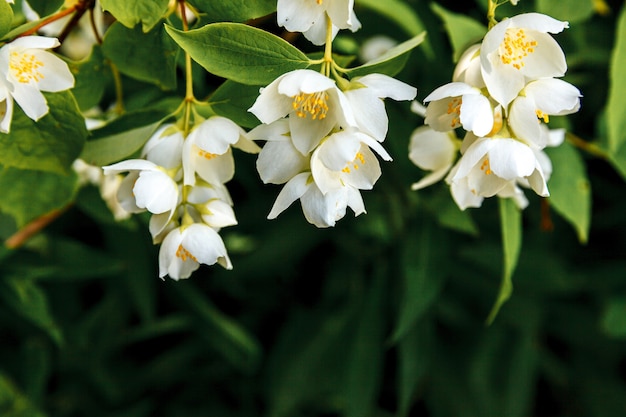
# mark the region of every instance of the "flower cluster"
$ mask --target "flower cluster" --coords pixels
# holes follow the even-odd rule
[[[27,116],[36,121],[49,112],[48,104],[42,92],[58,92],[74,87],[74,78],[65,62],[47,50],[59,46],[58,39],[36,36],[26,36],[17,39],[0,47],[0,132],[9,133],[13,114],[15,100]]]
[[[349,82],[343,79],[345,90],[339,89],[335,80],[311,70],[296,70],[281,76],[261,91],[260,95],[250,110],[264,123],[250,132],[250,138],[267,140],[257,159],[257,169],[264,183],[285,184],[267,218],[273,219],[296,200],[300,199],[305,218],[311,223],[319,227],[334,226],[336,221],[342,218],[348,206],[358,215],[365,212],[360,190],[371,189],[382,173],[375,153],[386,160],[392,160],[381,144],[387,133],[388,121],[382,98],[389,97],[399,100],[410,100],[415,97],[416,89],[385,75],[373,74],[355,78]]]
[[[388,121],[383,99],[388,97],[398,100],[412,100],[416,94],[415,88],[386,75],[372,74],[347,80],[338,74],[343,70],[333,62],[330,43],[339,29],[356,30],[361,26],[353,11],[354,0],[313,1],[309,0],[287,1],[279,0],[277,7],[278,23],[289,30],[303,32],[306,38],[318,45],[326,44],[325,56],[321,61],[321,72],[305,69],[292,71],[282,75],[261,90],[260,95],[249,110],[263,123],[249,133],[251,139],[266,141],[257,161],[257,168],[263,183],[285,184],[267,218],[274,219],[299,198],[306,220],[318,227],[331,227],[344,216],[349,206],[357,216],[366,210],[359,190],[371,189],[382,173],[376,154],[388,162],[392,158],[381,145],[387,133]]]
[[[425,187],[446,176],[453,198],[460,208],[479,207],[485,197],[497,196],[514,199],[521,209],[528,204],[519,186],[530,188],[542,197],[550,195],[546,184],[552,170],[550,160],[543,150],[547,146],[557,146],[564,140],[564,130],[548,130],[549,116],[574,113],[579,110],[581,94],[577,88],[558,78],[565,74],[567,67],[563,51],[550,34],[560,33],[569,24],[538,13],[527,13],[503,20],[490,29],[480,44],[472,46],[463,54],[455,69],[452,82],[438,88],[426,97],[425,125],[413,133],[409,149],[411,160],[422,169],[433,172],[414,185],[414,189]],[[454,132],[458,127],[466,131],[463,141],[459,143]],[[458,149],[462,155],[454,165]]]
[[[186,136],[184,130],[174,124],[163,124],[152,136],[145,145],[141,154],[142,158],[123,161],[103,168],[107,175],[129,172],[120,185],[117,197],[123,209],[131,213],[148,211],[151,215],[149,227],[154,243],[161,244],[159,256],[159,277],[164,278],[167,274],[173,279],[187,278],[202,264],[211,265],[217,263],[228,269],[232,268],[225,246],[218,232],[221,228],[237,224],[229,193],[225,185],[234,175],[233,146],[255,154],[259,149],[254,143],[247,139],[245,131],[229,119],[217,115],[197,123]]]

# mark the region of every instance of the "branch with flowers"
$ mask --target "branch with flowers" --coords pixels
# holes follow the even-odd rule
[[[521,389],[495,388],[494,402],[482,400],[469,412],[446,401],[437,375],[427,377],[429,360],[436,360],[438,373],[458,371],[449,358],[460,358],[472,349],[433,349],[429,342],[483,327],[520,331],[513,357],[528,365],[540,354],[530,348],[562,334],[543,335],[549,316],[568,317],[578,307],[560,310],[567,297],[587,298],[585,276],[608,271],[592,308],[607,305],[601,324],[613,335],[625,334],[620,293],[623,181],[626,178],[626,12],[623,5],[608,1],[491,0],[444,6],[410,0],[0,0],[0,324],[7,324],[8,336],[43,333],[23,343],[28,373],[36,364],[49,359],[52,351],[94,353],[88,362],[54,370],[60,373],[92,368],[88,386],[112,404],[106,412],[64,401],[75,389],[64,387],[55,401],[41,401],[45,389],[55,389],[43,376],[14,378],[31,383],[22,393],[0,361],[0,409],[38,416],[39,407],[59,407],[55,415],[108,415],[132,403],[133,411],[123,415],[170,415],[165,408],[134,404],[148,380],[122,393],[104,363],[127,349],[127,345],[194,329],[202,339],[168,356],[179,369],[194,369],[206,344],[223,362],[207,373],[216,387],[224,365],[257,378],[248,402],[273,415],[411,415],[416,401],[433,415],[533,415],[515,395],[530,397],[528,385]],[[508,332],[474,347],[485,363],[508,341]],[[542,359],[554,375],[564,373],[552,355]],[[94,328],[102,329],[101,345],[87,347]],[[483,371],[478,364],[466,376],[473,387]],[[41,344],[49,344],[48,359],[34,355]],[[511,369],[511,381],[531,377]],[[3,389],[13,401],[5,407]]]

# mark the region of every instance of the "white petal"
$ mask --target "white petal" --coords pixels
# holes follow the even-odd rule
[[[545,139],[548,139],[541,133],[541,125],[537,117],[536,111],[537,109],[533,100],[529,97],[520,96],[513,101],[510,108],[510,112],[508,120],[511,128],[517,137],[535,145],[539,149],[546,147]]]
[[[490,167],[494,174],[506,180],[514,180],[520,177],[525,177],[529,175],[534,171],[536,163],[536,159],[531,148],[513,139],[496,139],[494,145],[489,151],[489,161]]]
[[[300,93],[304,93],[308,94],[325,91],[336,87],[335,85],[335,81],[315,71],[306,69],[302,69],[289,72],[282,77],[278,85],[278,93],[289,97],[293,97]]]
[[[131,159],[122,161],[115,164],[103,167],[104,173],[105,175],[114,174],[130,171],[141,170],[139,171],[148,170],[154,171],[158,169],[157,165],[153,162],[142,159]]]
[[[241,128],[229,119],[218,116],[213,116],[196,126],[191,132],[187,138],[202,150],[218,155],[226,153],[230,146],[238,141],[240,136],[244,133]]]
[[[277,21],[279,26],[285,27],[288,31],[295,32],[303,32],[309,29],[312,21],[316,20],[321,15],[325,13],[325,8],[313,1],[303,0],[278,0],[277,7]]]
[[[388,120],[383,101],[375,94],[367,88],[360,88],[346,91],[345,94],[349,101],[354,111],[354,115],[359,129],[375,138],[379,141],[383,141],[387,133],[388,125]]]
[[[529,83],[524,90],[529,97],[532,97],[536,104],[536,108],[549,115],[563,115],[572,113],[578,111],[580,104],[580,91],[572,85],[560,79],[549,78],[542,79]]]
[[[66,90],[74,86],[74,78],[67,64],[62,60],[51,53],[46,51],[34,51],[33,54],[43,64],[39,70],[43,74],[43,78],[38,81],[38,87],[41,91],[56,92]]]
[[[20,106],[26,115],[31,119],[36,121],[48,113],[49,109],[46,100],[41,92],[33,85],[16,83],[18,84],[14,84],[15,88],[12,94],[15,100]]]
[[[310,172],[306,172],[297,175],[290,180],[283,188],[279,194],[268,216],[268,219],[274,219],[283,211],[290,206],[293,202],[301,197],[314,182],[310,180],[311,176]]]
[[[141,171],[133,189],[137,206],[156,214],[174,210],[178,201],[178,186],[168,175],[160,171]]]
[[[468,94],[480,94],[479,90],[467,84],[460,82],[452,82],[439,87],[429,94],[424,100],[424,102],[428,102],[432,101],[439,100],[446,98],[457,97],[462,96]]]
[[[208,265],[212,265],[218,262],[218,258],[227,258],[227,252],[224,244],[219,234],[212,228],[203,224],[192,224],[185,229],[183,233],[182,246],[197,259],[197,262]],[[227,262],[230,266],[230,261]]]
[[[409,159],[416,165],[424,170],[436,170],[445,169],[445,171],[451,167],[456,153],[456,146],[453,140],[448,133],[440,132],[435,131],[427,126],[422,126],[414,130],[411,136],[409,148]]]
[[[373,94],[380,98],[391,98],[396,101],[405,100],[413,100],[417,93],[416,88],[394,78],[386,75],[373,73],[362,77],[358,77],[353,80],[365,85]]]
[[[259,95],[252,106],[248,111],[255,115],[262,123],[268,124],[284,117],[292,110],[292,99],[284,97],[284,96],[278,93],[278,85],[284,76],[284,75],[275,80],[266,87],[262,89]]]
[[[490,133],[493,128],[494,121],[493,112],[489,99],[481,94],[467,94],[462,97],[462,102],[460,110],[460,120],[465,130],[471,131],[478,136],[485,136]]]
[[[219,229],[224,227],[236,225],[237,221],[232,206],[221,200],[216,199],[211,201],[205,206],[211,213],[209,214],[202,214],[202,218],[205,223],[211,227]]]
[[[267,142],[259,154],[256,164],[257,170],[263,182],[268,183],[281,184],[286,182],[299,173],[307,169],[309,164],[309,158],[303,155],[295,149],[291,142]]]

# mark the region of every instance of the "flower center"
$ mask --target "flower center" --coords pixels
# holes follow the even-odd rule
[[[536,112],[538,119],[542,119],[545,123],[549,123],[549,115],[542,112],[541,110],[537,109]]]
[[[515,29],[511,28],[506,31],[504,39],[500,46],[499,51],[502,63],[511,65],[518,70],[524,67],[524,58],[535,51],[535,47],[537,46],[537,41],[533,40],[528,40],[525,31],[522,29]]]
[[[362,153],[361,152],[357,152],[357,153],[354,160],[346,164],[346,168],[345,166],[341,171],[348,174],[351,173],[351,166],[356,170],[360,169],[359,163],[359,161],[361,165],[365,165],[365,159]]]
[[[195,257],[185,248],[184,248],[182,244],[179,244],[179,246],[176,252],[176,257],[180,258],[183,262],[187,261],[188,260],[192,260],[196,262],[198,262],[196,257]]]
[[[488,158],[486,158],[483,162],[480,168],[482,172],[483,170],[486,176],[492,174],[492,172],[490,168],[490,163]]]
[[[208,160],[210,160],[218,156],[217,154],[211,153],[201,149],[198,149],[198,155]]]
[[[328,110],[327,100],[329,95],[325,92],[319,92],[315,93],[300,93],[293,97],[293,101],[292,105],[297,117],[306,118],[308,113],[311,116],[312,120],[321,120],[325,118]]]
[[[24,84],[28,84],[32,82],[40,82],[45,76],[38,70],[45,65],[32,54],[26,53],[11,52],[9,67],[11,72],[17,81]]]
[[[316,2],[319,6],[320,5],[323,3],[323,0],[316,0]]]
[[[447,115],[454,115],[450,123],[450,127],[454,128],[460,126],[460,114],[461,110],[460,110],[462,103],[462,97],[454,97],[448,102]]]

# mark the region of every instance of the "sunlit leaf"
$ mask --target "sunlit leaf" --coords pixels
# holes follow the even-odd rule
[[[180,31],[170,26],[166,26],[166,31],[190,56],[210,73],[244,84],[265,85],[269,83],[279,76],[291,70],[307,68],[310,64],[305,54],[284,40],[263,30],[237,23],[216,23],[186,32]]]

